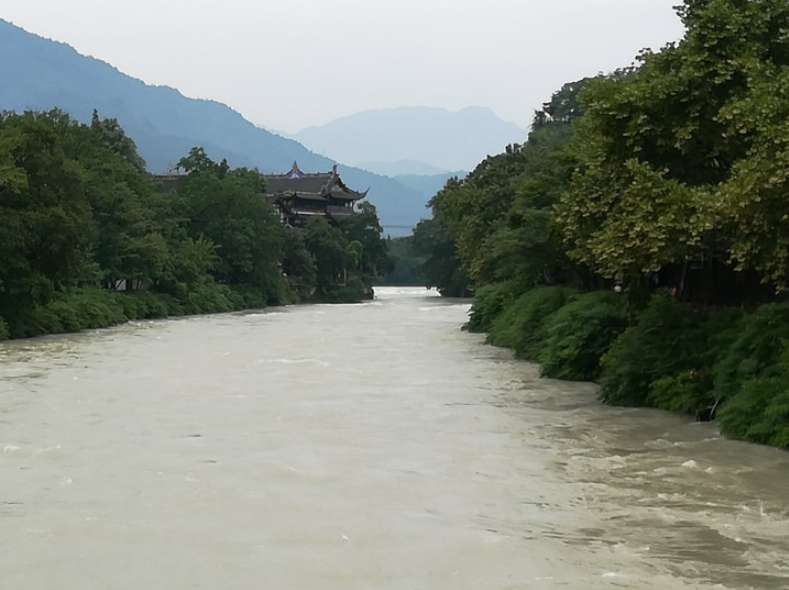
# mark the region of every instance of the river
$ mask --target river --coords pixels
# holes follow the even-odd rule
[[[361,305],[297,306],[262,311],[134,323],[109,329],[0,344],[0,586],[4,590],[146,590],[221,589],[409,590],[674,589],[765,590],[789,588],[789,453],[721,438],[715,427],[659,411],[605,407],[596,402],[594,385],[541,380],[535,365],[513,360],[507,351],[485,345],[482,337],[459,330],[468,313],[468,302],[445,300],[424,289],[377,289],[376,300]]]

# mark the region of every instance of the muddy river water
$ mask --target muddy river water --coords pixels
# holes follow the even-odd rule
[[[375,302],[343,306],[298,306],[254,312],[135,323],[103,330],[0,344],[0,589],[9,590],[340,589],[344,590],[697,589],[789,589],[789,453],[721,438],[715,427],[658,411],[605,407],[596,402],[594,385],[541,380],[537,369],[461,330],[469,303],[442,299],[424,289],[378,289]]]

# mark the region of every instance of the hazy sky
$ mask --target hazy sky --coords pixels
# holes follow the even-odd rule
[[[289,133],[363,110],[404,106],[434,106],[454,110],[473,105],[490,107],[499,117],[527,127],[534,113],[563,83],[628,65],[643,47],[657,49],[680,38],[684,30],[672,7],[680,0],[335,0],[187,0],[9,0],[0,7],[0,16],[32,33],[69,44],[79,52],[107,61],[123,72],[151,84],[173,86],[189,97],[213,99],[228,104],[252,122]]]

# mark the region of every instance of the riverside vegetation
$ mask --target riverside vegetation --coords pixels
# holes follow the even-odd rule
[[[366,298],[372,278],[390,267],[375,207],[364,203],[358,213],[335,223],[322,218],[311,219],[304,228],[283,227],[264,198],[265,178],[255,170],[229,167],[226,161],[213,162],[202,148],[193,148],[178,164],[183,173],[174,191],[164,192],[149,173],[133,142],[114,119],[100,119],[96,111],[89,126],[75,121],[61,111],[0,114],[0,340],[102,327],[133,319],[228,311],[303,301],[350,302]]]
[[[539,362],[546,377],[598,381],[600,399],[609,404],[656,407],[716,420],[726,436],[789,448],[789,180],[789,4],[781,0],[687,0],[676,9],[686,28],[683,39],[656,52],[642,51],[635,65],[613,73],[566,84],[536,114],[527,142],[483,161],[463,180],[451,179],[430,201],[433,217],[417,225],[412,240],[417,254],[428,257],[421,269],[426,282],[447,295],[475,294],[468,330],[486,332],[490,343],[512,348],[518,357]]]

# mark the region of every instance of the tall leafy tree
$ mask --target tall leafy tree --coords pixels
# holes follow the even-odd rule
[[[786,124],[787,102],[781,89],[786,87],[789,58],[789,5],[780,0],[687,0],[677,9],[688,30],[682,40],[656,53],[642,53],[638,67],[590,82],[580,97],[586,113],[578,125],[574,146],[580,165],[571,191],[563,198],[556,217],[575,257],[609,277],[632,281],[671,265],[681,266],[687,260],[712,259],[731,263],[739,270],[754,269],[760,278],[782,287],[787,283],[786,249],[789,233],[781,219],[788,212],[781,197],[787,186],[781,162],[786,150],[782,125]]]
[[[434,215],[443,221],[451,238],[455,244],[458,257],[462,262],[470,279],[477,280],[485,253],[485,244],[487,237],[504,225],[507,212],[513,201],[518,173],[522,164],[522,147],[518,145],[507,146],[504,153],[486,158],[464,179],[451,178],[429,203]]]
[[[128,287],[136,283],[152,283],[162,278],[169,254],[167,244],[155,219],[154,202],[160,195],[144,168],[144,161],[137,153],[135,144],[124,132],[115,119],[100,120],[95,109],[91,126],[79,124],[60,112],[56,117],[58,132],[63,139],[65,152],[79,164],[83,171],[87,197],[90,203],[97,236],[92,251],[93,261],[96,267],[96,276],[106,287],[113,289],[121,285]]]
[[[301,298],[308,298],[317,286],[316,277],[316,262],[314,257],[307,248],[304,231],[298,228],[287,227],[284,231],[282,270],[290,285]]]
[[[144,171],[146,166],[144,160],[139,154],[135,142],[125,133],[116,118],[101,119],[97,110],[95,108],[92,115],[90,128],[96,132],[102,143],[107,149],[133,167],[138,171]]]
[[[579,282],[584,272],[567,258],[561,237],[553,222],[553,209],[563,192],[568,189],[576,161],[567,148],[572,135],[572,121],[582,114],[577,102],[577,95],[586,80],[565,84],[536,115],[527,141],[520,149],[521,164],[515,171],[512,202],[505,215],[504,222],[485,241],[478,279],[481,284],[514,281],[517,290],[523,290],[542,284],[548,285]]]
[[[325,218],[315,217],[308,220],[304,230],[304,239],[306,248],[310,252],[315,263],[315,275],[316,287],[323,295],[327,294],[337,286],[346,283],[349,262],[348,239],[339,228],[329,223]]]
[[[523,291],[536,285],[572,282],[578,280],[578,268],[567,259],[560,236],[552,222],[552,209],[562,192],[568,188],[576,162],[567,149],[572,132],[572,121],[582,114],[576,97],[586,80],[565,84],[536,115],[526,144],[507,146],[503,153],[488,158],[482,162],[463,180],[451,179],[430,202],[434,215],[454,245],[456,255],[468,275],[477,286],[501,282],[512,282],[516,290]]]
[[[9,321],[15,312],[33,305],[47,302],[54,290],[89,278],[90,250],[95,234],[82,171],[64,153],[63,146],[52,119],[43,114],[28,112],[21,115],[6,113],[0,116],[0,253],[0,307]]]
[[[215,244],[219,262],[213,273],[217,281],[233,285],[254,285],[266,291],[272,298],[276,297],[281,279],[279,267],[283,243],[283,229],[276,220],[273,209],[263,198],[265,191],[265,178],[256,171],[240,168],[231,170],[225,161],[217,164],[209,159],[201,148],[195,148],[179,163],[179,167],[190,172],[179,183],[178,191],[184,200],[188,217],[187,232],[192,239],[206,238]]]
[[[438,215],[432,218],[420,221],[414,229],[412,249],[417,255],[426,259],[421,267],[421,275],[427,287],[435,287],[443,295],[451,297],[460,297],[470,295],[471,283],[462,263],[457,255],[455,242],[450,238],[448,230],[443,220]]]
[[[366,280],[371,280],[391,271],[393,264],[387,253],[386,244],[382,237],[383,229],[380,223],[375,206],[367,202],[363,202],[359,205],[359,209],[355,214],[339,219],[338,226],[350,242],[349,245],[358,244],[353,246],[352,251],[358,251],[358,262],[355,267]]]

